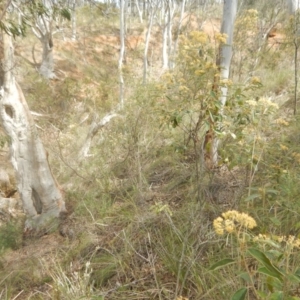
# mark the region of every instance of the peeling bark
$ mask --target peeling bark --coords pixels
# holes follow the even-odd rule
[[[25,225],[25,230],[28,231],[34,230],[38,231],[47,229],[54,220],[58,218],[61,213],[66,211],[62,193],[55,179],[52,174],[48,161],[46,152],[39,137],[24,96],[22,90],[16,82],[13,74],[14,66],[14,51],[10,37],[3,33],[3,53],[0,98],[0,120],[6,132],[10,138],[11,161],[16,173],[17,185],[18,191],[23,204],[23,208],[27,218]]]

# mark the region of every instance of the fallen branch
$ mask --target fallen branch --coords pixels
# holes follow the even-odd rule
[[[119,116],[119,114],[113,113],[108,113],[104,118],[103,117],[101,121],[97,122],[98,116],[95,117],[91,124],[86,138],[79,152],[78,156],[79,160],[81,160],[92,155],[89,154],[89,152],[91,145],[92,140],[94,137],[102,127],[103,127],[108,123],[115,117]]]

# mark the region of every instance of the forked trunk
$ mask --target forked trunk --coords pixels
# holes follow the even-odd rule
[[[55,226],[57,219],[62,212],[65,212],[65,205],[62,193],[55,179],[52,175],[45,150],[39,136],[25,99],[21,89],[16,82],[13,74],[14,64],[14,55],[11,37],[3,33],[3,37],[2,41],[3,51],[2,67],[0,79],[0,120],[6,132],[10,138],[11,160],[16,174],[17,182],[17,186],[23,205],[24,210],[27,218],[25,225],[25,230],[30,231],[32,230],[39,231],[49,230],[51,226]]]

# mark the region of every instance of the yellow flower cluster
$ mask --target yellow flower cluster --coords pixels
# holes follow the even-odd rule
[[[253,107],[257,106],[258,102],[257,104],[257,101],[253,100],[247,100],[246,102],[249,106],[253,106]]]
[[[254,242],[273,242],[285,243],[286,245],[287,246],[291,248],[299,248],[300,250],[300,239],[296,238],[296,237],[291,235],[287,236],[271,236],[263,234],[256,235],[253,239]]]
[[[298,163],[300,163],[300,153],[294,152],[293,151],[292,156]]]
[[[281,150],[286,151],[289,149],[288,147],[282,144],[280,144],[280,146]]]
[[[208,39],[208,35],[205,32],[201,31],[193,31],[191,32],[190,32],[189,36],[193,41],[198,43],[203,44],[207,43]]]
[[[282,118],[279,118],[275,120],[275,123],[279,125],[288,126],[289,124],[290,123]]]
[[[224,212],[221,217],[216,218],[213,223],[214,231],[215,229],[216,234],[221,235],[223,235],[225,232],[230,233],[234,232],[237,229],[243,228],[248,229],[252,229],[257,226],[256,221],[246,213],[241,213],[235,210],[231,210],[231,211]]]
[[[261,81],[259,77],[253,76],[251,79],[251,83],[255,85],[260,84],[261,84]]]
[[[258,100],[259,104],[267,108],[268,108],[268,107],[277,109],[279,108],[278,104],[275,103],[270,100],[271,99],[266,98],[262,97],[264,98],[261,98]]]
[[[215,36],[216,41],[217,41],[223,44],[226,44],[227,40],[227,36],[228,37],[226,34],[216,33]]]
[[[219,83],[220,83],[220,85],[228,86],[232,86],[233,84],[233,82],[231,80],[227,79],[221,79]]]
[[[258,100],[257,101],[252,99],[251,100],[247,100],[246,103],[250,106],[254,107],[258,106],[263,108],[265,109],[272,108],[277,109],[279,108],[278,104],[275,103],[270,100],[270,99],[262,97]]]
[[[174,79],[173,78],[173,74],[172,74],[168,72],[167,72],[163,74],[162,78],[162,82],[166,83],[167,84],[172,84]]]
[[[252,29],[257,30],[258,11],[253,9],[252,9],[245,11],[236,21],[235,28],[243,28],[243,31],[245,31],[250,35],[249,29],[250,30]]]

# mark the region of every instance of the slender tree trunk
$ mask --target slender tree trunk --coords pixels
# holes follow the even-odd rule
[[[162,60],[162,66],[164,70],[170,68],[170,66],[169,62],[172,49],[172,40],[173,42],[172,35],[172,22],[173,16],[175,9],[175,4],[173,1],[169,0],[169,1],[166,7],[165,15],[164,20],[163,35],[163,39]]]
[[[47,11],[47,15],[45,14],[37,17],[36,24],[32,28],[33,32],[42,44],[43,51],[42,54],[42,61],[40,66],[39,71],[42,76],[47,79],[51,79],[56,78],[54,71],[53,45],[52,28],[52,21],[53,23],[52,17],[53,9],[51,0],[43,0],[43,5]]]
[[[32,230],[40,231],[49,230],[49,227],[54,225],[53,221],[57,220],[61,213],[65,212],[65,205],[62,193],[54,177],[53,177],[43,145],[39,137],[33,120],[21,89],[16,82],[13,74],[14,64],[14,51],[11,39],[7,34],[3,33],[2,45],[3,49],[3,55],[1,75],[0,112],[0,119],[4,129],[10,138],[11,160],[16,173],[17,185],[27,219],[25,225],[25,230],[31,231]]]
[[[237,0],[224,0],[223,13],[221,32],[222,34],[226,34],[227,40],[225,44],[221,44],[219,51],[219,56],[217,59],[217,64],[220,71],[220,79],[225,80],[229,78],[230,67],[232,55],[232,49],[233,37],[234,23],[236,15],[237,9]],[[208,159],[208,163],[209,167],[217,166],[218,162],[218,152],[219,140],[215,133],[214,128],[220,128],[220,124],[215,124],[211,120],[211,129],[207,132],[204,145],[209,151],[206,155]],[[223,109],[226,103],[227,98],[228,86],[221,86],[221,95],[219,99],[221,106],[217,113],[223,115]],[[217,81],[213,88],[217,91],[220,88]],[[206,146],[209,145],[209,147]]]
[[[164,22],[163,33],[162,50],[162,67],[165,71],[168,67],[168,60],[169,62],[168,53],[168,27],[167,25],[168,15],[169,14],[165,13]]]
[[[51,32],[47,32],[41,36],[40,39],[43,48],[42,57],[42,61],[40,66],[39,71],[42,76],[47,79],[52,79],[56,77],[55,73],[54,72],[54,68],[53,47],[53,41]]]
[[[221,33],[227,35],[227,39],[226,43],[220,46],[220,58],[219,62],[220,76],[221,79],[228,79],[229,77],[230,67],[232,55],[232,51],[233,35],[234,25],[237,9],[237,0],[224,0],[223,16],[221,29]],[[226,86],[221,88],[221,94],[220,101],[222,105],[222,109],[226,103],[228,87]]]
[[[167,28],[168,32],[168,67],[170,70],[171,66],[171,60],[173,41],[172,29],[173,25],[173,16],[176,8],[176,4],[175,1],[171,1],[171,0],[169,1],[168,12],[168,24]]]
[[[123,107],[124,103],[124,89],[123,68],[123,63],[125,52],[125,27],[124,8],[124,4],[125,0],[120,0],[120,53],[118,65],[119,73],[119,83],[120,87],[119,96],[119,102],[121,107]]]
[[[77,38],[76,23],[76,0],[73,0],[72,5],[71,3],[72,7],[72,20],[71,18],[72,22],[72,39],[74,42]]]
[[[175,58],[177,49],[178,41],[181,29],[183,19],[184,15],[185,7],[186,0],[182,0],[181,8],[180,17],[178,25],[178,30],[174,45],[173,52],[173,57],[171,65],[171,68],[174,68],[175,66]]]
[[[289,0],[287,1],[289,12],[294,18],[293,17],[294,27],[293,31],[294,55],[294,108],[293,112],[295,116],[297,114],[297,110],[298,86],[298,61],[299,41],[300,32],[299,28],[300,24],[299,23],[299,16],[300,0]]]
[[[143,83],[146,84],[147,80],[148,61],[148,51],[150,39],[153,22],[154,14],[154,8],[152,5],[151,8],[149,23],[146,35],[145,41],[144,58],[144,64],[143,62],[144,67],[143,74]]]
[[[288,9],[290,14],[295,14],[295,13],[300,7],[300,1],[298,0],[287,0]]]
[[[143,14],[140,8],[138,0],[135,0],[135,2],[139,18],[141,24],[142,22],[143,24]]]

